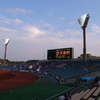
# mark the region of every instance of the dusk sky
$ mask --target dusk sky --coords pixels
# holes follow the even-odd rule
[[[90,15],[89,23],[88,24],[86,30],[86,42],[87,48],[86,52],[89,53],[94,56],[100,56],[100,0],[0,0],[0,58],[3,59],[4,57],[4,46],[3,39],[7,39],[6,38],[10,39],[10,41],[7,47],[7,56],[6,58],[11,61],[24,61],[36,59],[42,60],[43,59],[47,59],[47,50],[49,49],[66,48],[73,47],[74,49],[74,57],[76,58],[81,54],[83,53],[83,32],[77,20],[79,18],[83,15],[87,13]]]

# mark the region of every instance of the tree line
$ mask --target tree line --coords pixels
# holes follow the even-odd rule
[[[21,61],[11,61],[7,59],[6,60],[7,64],[22,64],[35,62],[42,61],[40,60],[33,60]],[[93,56],[90,54],[86,54],[86,57],[89,58],[97,58],[97,56]],[[84,56],[82,53],[81,55],[76,58],[83,58]],[[0,59],[0,64],[3,64],[4,59]]]

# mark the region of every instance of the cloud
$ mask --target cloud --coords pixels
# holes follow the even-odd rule
[[[69,24],[71,25],[75,23],[76,22],[70,22]]]
[[[8,21],[4,21],[0,20],[1,23],[10,24],[10,22]]]
[[[0,22],[4,23],[5,24],[11,24],[11,20],[4,17],[0,17]]]
[[[45,38],[49,38],[51,37],[63,40],[64,39],[73,39],[82,40],[83,38],[82,32],[74,30],[69,29],[60,31],[55,31],[55,32],[51,30],[52,31],[48,30],[45,30],[46,25],[47,26],[52,28],[53,27],[55,26],[45,23],[47,24],[41,25],[44,27],[41,27],[37,25],[38,26],[34,25],[25,25],[24,27],[20,26],[16,28],[19,28],[16,30],[3,27],[0,27],[0,31],[7,32],[7,31],[10,32],[14,32],[16,35],[16,32],[21,40],[21,38],[23,39],[27,39],[25,40],[36,38],[40,39]],[[97,25],[92,25],[91,28],[91,32],[87,32],[87,40],[92,40],[100,38],[98,36],[100,29],[100,27],[96,26]],[[22,21],[18,19],[14,19],[16,20],[12,20],[8,21],[11,22],[17,25],[18,24],[22,23]]]
[[[46,27],[50,26],[54,26],[53,25],[46,23],[41,26],[48,26]]]
[[[62,20],[64,20],[63,16],[61,19]]]
[[[18,19],[13,20],[11,21],[14,22],[15,25],[17,25],[21,23],[22,23],[22,21]]]
[[[23,32],[19,35],[22,35],[18,38],[26,40],[36,39],[49,38],[51,38],[49,37],[53,38],[51,37],[63,40],[64,39],[77,39],[81,40],[82,39],[82,35],[81,32],[69,29],[68,30],[56,31],[55,32],[51,30],[47,30],[44,28],[49,27],[51,28],[54,27],[54,26],[50,24],[36,25],[29,25],[31,24],[27,25],[23,27],[20,28],[20,31]]]
[[[54,37],[53,38],[63,39],[67,38],[65,39],[76,39],[74,38],[79,39],[81,39],[78,37],[82,37],[81,32],[73,30],[67,29],[69,30],[58,31],[54,32],[49,30],[47,31],[43,28],[41,29],[37,27],[32,25],[27,25],[29,26],[26,26],[22,28],[24,33],[23,39],[28,39],[26,40],[31,39],[35,38],[33,39],[37,38],[40,39],[44,38],[48,38],[52,37],[50,38]],[[49,27],[54,27],[50,25]]]
[[[0,31],[9,32],[14,32],[14,30],[12,29],[7,28],[3,27],[0,27]]]
[[[16,40],[17,39],[18,40],[20,36],[19,34],[21,34],[19,30],[9,28],[5,27],[0,27],[0,31],[1,35],[0,33],[0,39],[8,38],[12,40]]]
[[[53,16],[53,15],[61,13],[61,10],[54,10],[53,8],[49,8],[47,12],[41,12],[48,16]]]
[[[52,24],[44,23],[39,25],[35,25],[33,26],[40,27],[49,27],[54,26]]]
[[[23,21],[20,21],[22,20],[15,18],[17,19],[8,19],[3,17],[1,18],[0,16],[0,22],[5,23],[3,24],[7,24],[11,25],[9,24],[17,25],[23,23]]]
[[[74,38],[78,39],[82,39],[79,37],[82,37],[81,32],[69,29],[66,30],[65,30],[54,32],[49,32],[46,34],[48,38],[49,35],[49,37],[53,37],[63,39],[67,38],[65,39],[76,39]]]
[[[25,33],[27,33],[27,37],[24,37],[24,39],[30,39],[35,38],[46,33],[44,30],[40,30],[38,27],[27,25],[29,26],[26,26],[22,28]]]
[[[100,33],[100,27],[94,24],[92,24],[91,28],[92,30],[95,34]]]
[[[10,9],[6,9],[5,11],[13,14],[23,14],[32,13],[33,11],[29,9],[30,10],[26,10],[21,8],[8,8]]]
[[[88,39],[92,39],[92,41],[97,39],[98,40],[99,40],[100,34],[100,27],[94,24],[92,24],[91,27],[91,31],[87,33],[87,37]]]
[[[8,48],[9,52],[8,54],[9,60],[17,60],[17,59],[21,60],[38,59],[43,59],[44,53],[45,55],[45,59],[47,55],[47,51],[48,49],[65,48],[72,47],[74,48],[74,52],[75,58],[81,54],[83,53],[83,38],[82,32],[75,30],[70,29],[59,31],[48,31],[43,27],[31,25],[28,24],[23,27],[22,26],[20,27],[19,25],[19,29],[12,29],[4,27],[0,27],[0,33],[1,31],[0,38],[3,39],[6,37],[10,39],[11,41]],[[99,43],[100,43],[99,37],[95,36],[95,35],[99,34],[99,31],[100,27],[96,25],[92,25],[91,27],[91,31],[87,32],[87,49],[87,53],[89,53],[93,55],[100,55],[99,52],[100,48]],[[16,21],[20,23],[20,20],[16,20]],[[17,48],[21,48],[17,50],[16,50]],[[55,26],[51,26],[49,27],[53,27]],[[12,49],[13,47],[13,51],[12,53]],[[93,36],[90,35],[93,34]]]

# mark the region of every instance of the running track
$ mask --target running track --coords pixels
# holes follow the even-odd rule
[[[10,71],[0,70],[0,92],[13,89],[16,88],[27,85],[36,81],[39,79],[39,76],[38,76],[34,74],[23,72]]]

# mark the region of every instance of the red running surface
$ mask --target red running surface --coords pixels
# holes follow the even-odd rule
[[[0,92],[13,89],[16,88],[27,85],[31,83],[36,82],[39,78],[39,76],[34,74],[24,72],[10,71],[0,70]]]

